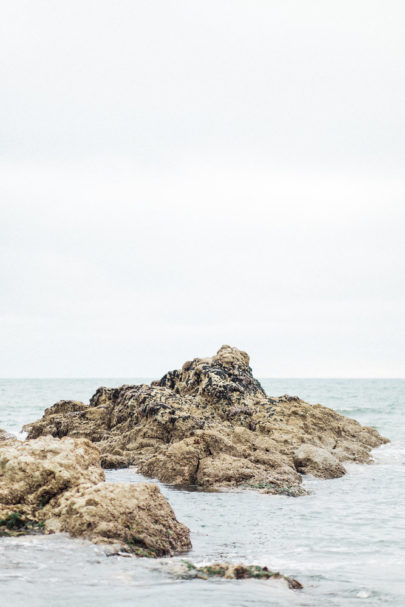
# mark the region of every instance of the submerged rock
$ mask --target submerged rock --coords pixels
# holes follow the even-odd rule
[[[29,440],[43,435],[85,437],[97,444],[101,452],[102,465],[107,469],[135,465],[141,473],[175,485],[196,485],[203,489],[248,487],[271,493],[294,495],[305,493],[301,486],[301,474],[307,472],[329,478],[339,476],[345,472],[341,462],[348,460],[364,463],[370,461],[370,450],[387,441],[375,429],[361,426],[358,422],[320,405],[311,405],[294,396],[268,397],[258,381],[252,376],[248,354],[230,346],[222,346],[215,356],[186,362],[180,370],[172,371],[150,385],[125,385],[118,388],[99,388],[87,405],[73,401],[61,401],[46,410],[42,419],[25,427]],[[301,445],[321,450],[311,464],[299,456]]]
[[[198,578],[206,580],[215,577],[227,579],[249,579],[272,580],[279,580],[286,584],[288,588],[297,590],[303,588],[302,584],[296,579],[282,575],[278,572],[274,572],[265,567],[257,565],[232,564],[223,562],[200,566],[195,565],[189,561],[183,560],[168,564],[169,570],[177,577],[188,579]]]
[[[53,533],[60,531],[69,533],[72,537],[82,537],[97,543],[118,545],[119,549],[141,556],[155,557],[188,550],[191,546],[188,529],[177,520],[169,504],[155,484],[121,484],[105,483],[98,448],[87,439],[44,437],[24,442],[16,441],[5,441],[0,444],[0,535],[18,535],[35,532]]]

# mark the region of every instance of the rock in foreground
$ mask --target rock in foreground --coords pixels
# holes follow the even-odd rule
[[[174,512],[155,484],[121,484],[105,483],[98,448],[86,439],[64,438],[60,440],[49,437],[24,442],[6,439],[0,443],[0,535],[19,535],[32,532],[52,533],[57,531],[66,532],[72,536],[84,538],[100,544],[113,544],[126,551],[141,556],[160,556],[188,550],[191,546],[188,529],[176,520]]]
[[[45,523],[45,531],[66,531],[73,537],[87,538],[96,543],[118,545],[120,550],[133,553],[139,556],[155,557],[189,550],[191,546],[188,528],[177,521],[169,504],[156,485],[152,483],[130,484],[101,483],[93,486],[81,485],[70,491],[65,493],[45,510],[44,515],[49,517]]]
[[[85,437],[96,443],[101,452],[102,464],[106,469],[136,465],[141,473],[175,485],[197,485],[203,489],[242,487],[252,488],[271,493],[302,494],[300,474],[310,473],[322,477],[333,478],[346,473],[342,463],[347,460],[364,463],[370,460],[370,450],[387,441],[376,431],[321,405],[309,405],[297,397],[285,396],[271,398],[266,395],[259,382],[253,377],[247,353],[224,345],[214,357],[186,362],[180,370],[172,371],[151,385],[125,386],[118,388],[98,388],[88,405],[75,401],[61,401],[46,410],[42,419],[25,427],[29,433],[28,438],[36,438],[43,435]],[[307,450],[302,458],[302,446]]]
[[[0,507],[11,507],[22,514],[34,517],[37,512],[62,493],[84,483],[96,484],[104,480],[104,473],[100,465],[100,456],[97,447],[86,439],[78,439],[66,438],[62,440],[56,440],[51,437],[43,437],[37,440],[23,442],[15,440],[2,442],[0,446]]]

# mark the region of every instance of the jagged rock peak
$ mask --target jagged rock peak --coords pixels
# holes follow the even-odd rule
[[[222,345],[215,355],[211,357],[203,359],[194,359],[212,365],[218,363],[224,366],[235,367],[249,367],[250,362],[249,355],[244,351],[238,349],[238,348],[227,345]],[[188,363],[182,366],[184,370],[184,368]]]
[[[197,397],[201,401],[210,403],[214,401],[237,405],[248,398],[254,396],[265,397],[265,393],[258,380],[253,377],[252,370],[249,365],[249,357],[247,353],[229,345],[223,345],[213,357],[196,358],[183,364],[182,369],[169,372],[156,382],[152,382],[152,386],[169,388],[180,395]]]

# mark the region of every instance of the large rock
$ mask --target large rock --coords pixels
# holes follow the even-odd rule
[[[58,531],[66,532],[75,537],[82,537],[97,543],[118,545],[119,549],[142,556],[160,556],[188,550],[191,546],[188,528],[177,521],[172,509],[155,484],[116,484],[104,482],[104,472],[100,464],[99,449],[87,439],[42,437],[24,442],[13,440],[0,442],[0,535],[20,534],[32,531],[50,533]]]
[[[58,531],[68,532],[71,536],[87,538],[98,544],[118,544],[123,549],[141,556],[155,557],[189,550],[191,546],[188,528],[178,522],[171,507],[160,491],[157,485],[152,483],[132,484],[100,483],[92,486],[80,485],[62,495],[45,509],[44,514],[47,519],[45,523],[45,531],[51,532]]]
[[[370,462],[370,450],[387,441],[374,429],[362,426],[357,422],[321,405],[309,405],[297,397],[285,396],[271,398],[266,395],[259,382],[253,377],[248,355],[236,348],[223,346],[214,357],[187,361],[181,369],[167,373],[162,379],[149,385],[125,385],[118,388],[99,388],[87,405],[73,401],[61,401],[46,410],[42,419],[25,427],[31,439],[48,434],[57,437],[87,437],[99,446],[103,467],[114,468],[135,465],[144,474],[177,485],[197,485],[204,489],[244,486],[268,492],[295,495],[302,493],[300,472],[306,473],[307,467],[295,463],[295,453],[301,445],[306,444],[324,450],[339,461]]]

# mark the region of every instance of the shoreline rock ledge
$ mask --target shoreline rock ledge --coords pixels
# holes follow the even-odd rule
[[[62,400],[47,409],[40,420],[24,427],[30,440],[42,436],[87,438],[99,447],[103,468],[136,467],[140,473],[174,485],[196,485],[204,491],[240,487],[256,489],[268,493],[280,493],[294,496],[304,494],[301,474],[310,474],[323,478],[335,478],[345,474],[344,461],[364,463],[371,461],[370,450],[388,441],[373,428],[362,426],[356,421],[318,404],[311,405],[294,396],[268,397],[251,371],[248,354],[236,348],[225,345],[212,357],[195,359],[185,363],[180,370],[171,371],[149,385],[126,385],[116,388],[99,388],[86,406],[83,402]]]

